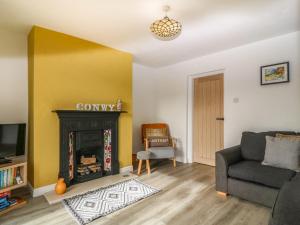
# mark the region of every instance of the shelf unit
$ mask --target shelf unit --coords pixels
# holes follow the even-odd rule
[[[0,171],[5,170],[12,168],[20,168],[20,174],[22,178],[23,182],[24,183],[19,184],[15,184],[7,187],[1,188],[0,189],[0,193],[13,190],[18,188],[23,187],[27,185],[27,162],[25,157],[17,157],[19,158],[12,159],[12,162],[4,164],[0,164]],[[0,215],[2,215],[12,210],[20,207],[26,204],[27,203],[26,200],[22,199],[21,198],[18,202],[18,204],[11,206],[5,209],[0,211]]]
[[[0,212],[0,216],[5,214],[13,210],[21,207],[27,204],[27,201],[23,199],[15,205],[9,207],[4,210],[1,210]]]

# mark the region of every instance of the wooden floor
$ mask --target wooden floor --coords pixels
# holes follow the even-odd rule
[[[214,189],[215,187],[214,168],[198,164],[178,164],[178,168],[173,168],[171,161],[161,163],[154,169],[155,171],[149,176],[144,173],[137,179],[163,190],[159,193],[107,216],[96,220],[89,224],[124,225],[218,225],[267,225],[270,214],[270,209],[230,196],[226,198],[217,195]],[[24,224],[29,225],[58,225],[77,224],[66,210],[61,203],[49,205],[43,196],[33,199],[29,199],[29,203],[24,207],[14,211],[0,218],[0,224],[3,225],[13,224],[18,225]]]

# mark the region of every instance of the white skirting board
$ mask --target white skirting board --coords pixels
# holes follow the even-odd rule
[[[120,168],[120,174],[124,174],[129,173],[133,171],[133,166],[132,165],[130,166]]]
[[[28,181],[28,186],[30,189],[32,197],[36,197],[41,196],[50,191],[54,190],[56,184],[52,184],[45,186],[37,188],[34,189],[30,183]],[[126,166],[128,167],[124,167],[120,168],[120,174],[125,174],[129,173],[133,171],[133,166]]]
[[[41,196],[50,191],[54,190],[56,184],[52,184],[45,186],[37,188],[34,189],[30,183],[28,181],[28,185],[30,189],[32,197],[37,197]]]

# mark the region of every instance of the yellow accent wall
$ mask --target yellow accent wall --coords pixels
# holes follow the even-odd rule
[[[119,121],[119,155],[120,167],[124,167],[132,165],[132,58],[130,54],[88,41],[39,27],[33,27],[28,37],[29,79],[29,170],[29,180],[35,189],[36,188],[55,183],[59,172],[59,122],[56,114],[50,111],[57,109],[75,109],[76,103],[115,103],[118,99],[122,99],[123,107],[128,113],[121,114]]]

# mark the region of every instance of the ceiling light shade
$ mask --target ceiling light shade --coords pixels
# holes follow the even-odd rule
[[[181,23],[173,19],[171,19],[166,15],[163,19],[153,22],[150,27],[150,30],[158,39],[163,40],[172,40],[179,36],[181,32],[182,28],[182,27]],[[163,8],[165,12],[169,11],[170,7],[168,6],[164,6],[164,8]]]

